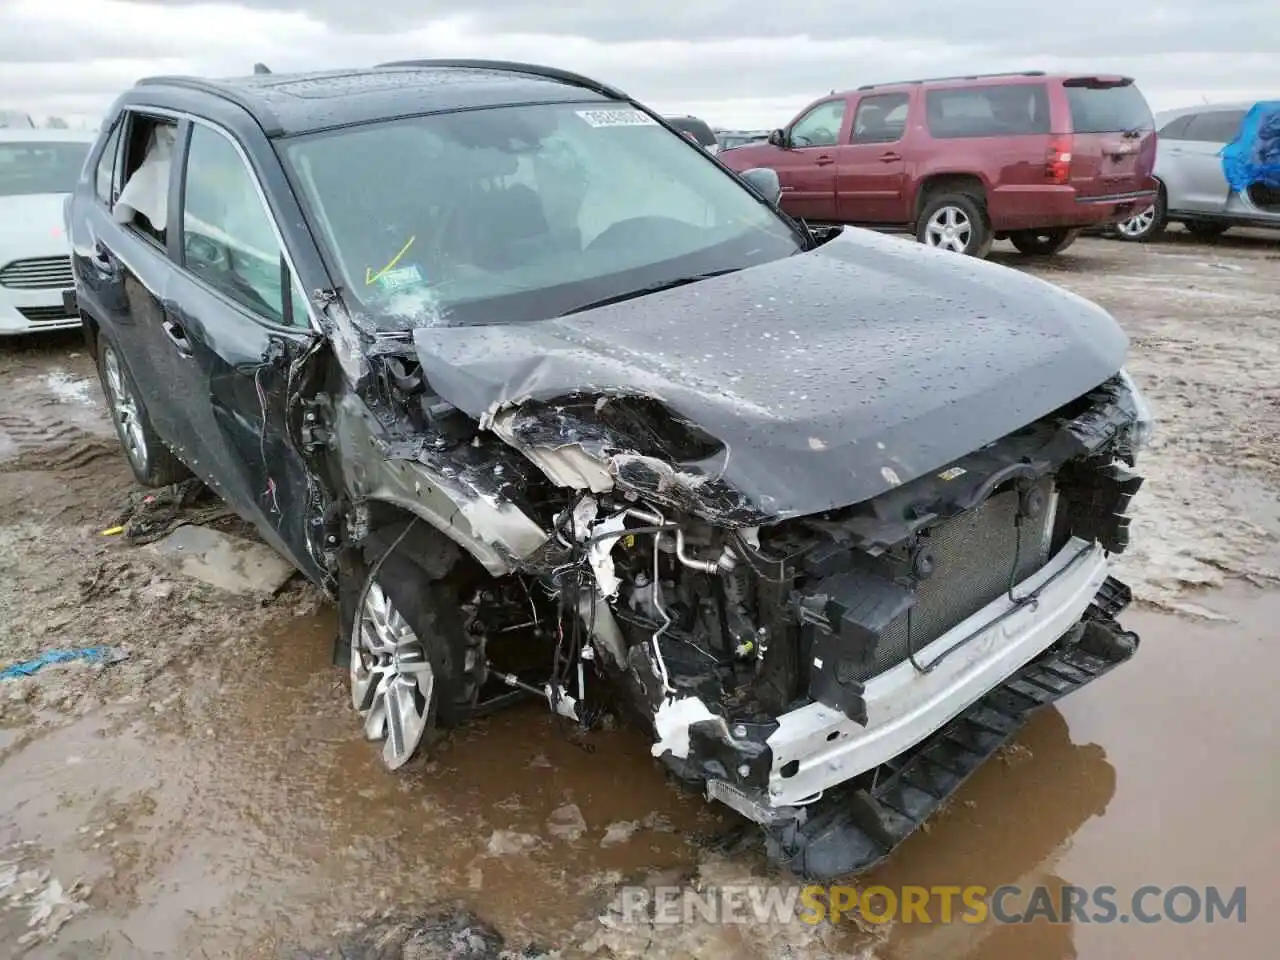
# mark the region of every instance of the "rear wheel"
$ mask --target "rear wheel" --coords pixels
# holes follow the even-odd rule
[[[971,194],[958,192],[934,195],[927,200],[917,224],[917,238],[919,242],[935,248],[982,258],[986,257],[994,240],[982,199]]]
[[[1187,231],[1197,238],[1209,240],[1221,237],[1229,229],[1229,225],[1209,222],[1199,222],[1191,221],[1184,225]]]
[[[1117,223],[1114,228],[1119,239],[1132,242],[1145,242],[1156,238],[1163,233],[1167,225],[1165,198],[1162,190],[1154,203],[1127,220]]]
[[[1056,229],[1054,230],[1030,230],[1013,232],[1009,235],[1009,239],[1017,250],[1025,255],[1046,256],[1056,254],[1066,249],[1075,241],[1079,234],[1078,229]]]
[[[187,477],[191,474],[163,443],[153,429],[137,388],[116,347],[110,340],[103,338],[99,340],[97,362],[100,379],[111,418],[129,463],[137,480],[146,487],[164,487]]]

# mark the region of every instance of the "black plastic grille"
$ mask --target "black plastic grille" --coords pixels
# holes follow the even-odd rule
[[[1045,527],[1051,520],[1051,510],[1043,510],[1039,517],[1024,520],[1020,533],[1015,523],[1019,500],[1016,490],[996,494],[969,511],[944,521],[929,532],[936,564],[932,575],[921,583],[916,604],[910,614],[911,648],[918,651],[1004,593],[1012,582],[1018,584],[1045,565],[1050,551]],[[908,655],[908,623],[905,615],[892,623],[882,634],[874,658],[862,668],[860,680],[873,677],[905,660]],[[1041,482],[1047,502],[1053,502],[1051,479]]]

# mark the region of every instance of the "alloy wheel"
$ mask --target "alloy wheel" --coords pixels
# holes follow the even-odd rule
[[[1157,215],[1156,205],[1152,204],[1129,219],[1116,224],[1115,229],[1124,236],[1131,239],[1139,239],[1147,234],[1152,228],[1155,223]]]
[[[369,741],[384,740],[383,761],[389,769],[398,769],[412,758],[429,727],[435,678],[424,644],[376,580],[372,578],[367,586],[352,629],[350,669],[352,703],[365,719],[364,732]]]
[[[973,238],[973,225],[967,213],[958,206],[947,205],[939,208],[930,218],[926,226],[925,235],[926,245],[959,253],[966,253]]]
[[[110,346],[104,346],[103,364],[107,401],[127,456],[139,472],[145,474],[148,468],[149,454],[138,402],[134,396],[115,349]]]

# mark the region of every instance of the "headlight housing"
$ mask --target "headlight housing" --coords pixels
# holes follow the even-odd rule
[[[1135,421],[1128,429],[1127,444],[1133,457],[1149,445],[1155,431],[1156,422],[1150,406],[1126,369],[1122,368],[1119,373],[1119,378],[1129,394],[1136,413]]]

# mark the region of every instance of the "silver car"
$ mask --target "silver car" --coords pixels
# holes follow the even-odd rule
[[[1114,228],[1121,239],[1143,242],[1159,235],[1170,222],[1182,223],[1190,233],[1207,238],[1217,237],[1233,226],[1280,228],[1280,192],[1258,184],[1245,191],[1232,190],[1224,175],[1220,150],[1236,138],[1245,115],[1254,106],[1254,101],[1193,106],[1169,111],[1156,115],[1158,138],[1157,158],[1153,174],[1161,186],[1157,202]]]

